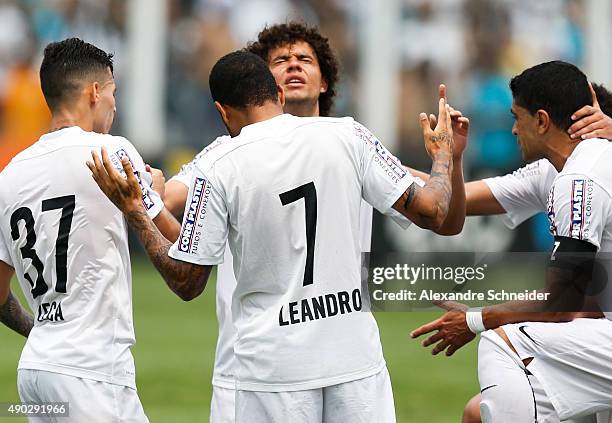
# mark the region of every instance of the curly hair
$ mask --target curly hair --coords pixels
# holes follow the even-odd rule
[[[246,50],[259,56],[269,64],[269,54],[271,50],[287,44],[292,44],[302,41],[308,43],[314,51],[317,57],[322,77],[327,84],[327,91],[319,95],[319,112],[321,116],[329,116],[331,111],[336,93],[336,85],[338,81],[339,64],[330,46],[327,38],[321,35],[316,27],[310,27],[305,24],[291,21],[293,22],[265,27],[258,35],[257,41],[248,44]]]

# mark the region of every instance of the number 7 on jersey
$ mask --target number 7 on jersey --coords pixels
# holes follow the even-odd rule
[[[305,207],[306,238],[307,244],[307,253],[303,281],[303,286],[305,286],[313,284],[314,251],[316,234],[317,212],[317,197],[314,182],[310,182],[279,195],[282,205],[285,206],[299,200],[304,197]]]

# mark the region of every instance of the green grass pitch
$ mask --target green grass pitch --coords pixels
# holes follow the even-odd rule
[[[217,330],[215,311],[215,288],[212,280],[202,296],[192,302],[184,303],[172,293],[147,261],[136,258],[133,264],[133,289],[134,315],[137,343],[133,349],[136,365],[139,394],[151,423],[208,422],[211,392],[211,380]],[[420,343],[409,338],[409,332],[416,327],[436,317],[442,313],[377,313],[376,318],[379,324],[385,356],[392,380],[398,422],[456,423],[460,421],[464,404],[478,389],[476,370],[476,342],[471,343],[449,358],[443,356],[432,357],[429,350],[421,347]],[[17,401],[16,368],[24,339],[0,324],[0,402]],[[0,417],[0,421],[23,423],[25,419]],[[12,291],[21,293],[15,280]]]

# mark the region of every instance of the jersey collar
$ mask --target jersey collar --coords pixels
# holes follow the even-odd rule
[[[294,116],[285,113],[266,120],[248,125],[243,127],[238,137],[243,137],[256,138],[262,136],[270,136],[270,131],[272,128],[281,126]]]

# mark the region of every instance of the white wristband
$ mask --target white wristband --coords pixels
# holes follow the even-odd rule
[[[478,334],[485,331],[486,329],[483,322],[482,313],[482,308],[469,308],[466,313],[466,321],[469,328],[474,334]]]

